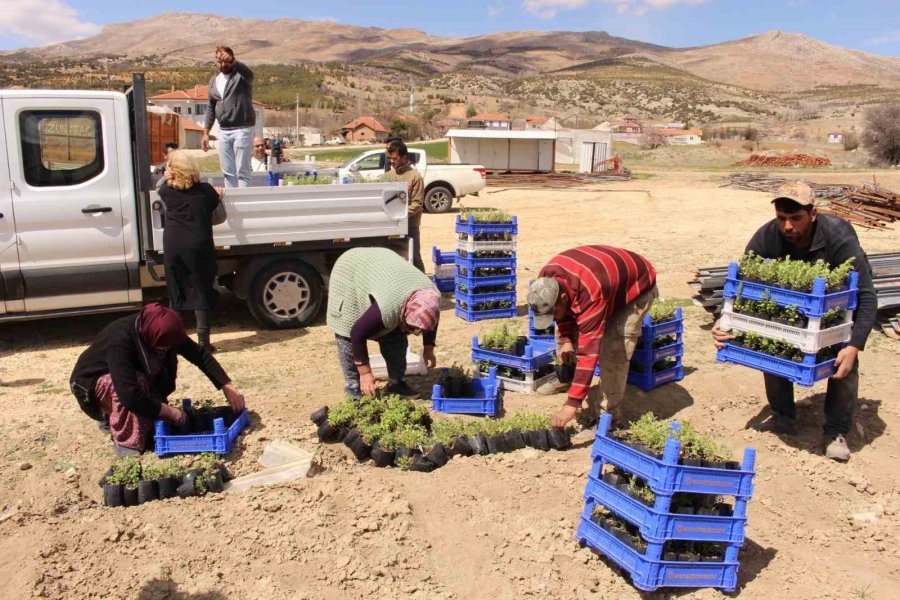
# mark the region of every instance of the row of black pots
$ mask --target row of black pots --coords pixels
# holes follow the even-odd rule
[[[128,487],[122,484],[113,484],[106,482],[106,476],[102,479],[100,484],[103,489],[104,505],[110,507],[135,506],[156,500],[163,500],[176,497],[183,498],[205,494],[222,492],[225,482],[232,478],[224,467],[219,467],[211,473],[207,473],[202,469],[194,469],[190,471],[183,477],[163,477],[153,480],[140,480],[136,488]],[[205,492],[201,492],[197,487],[196,482],[199,477],[204,477],[206,488]]]
[[[711,503],[715,498],[710,499],[708,494],[678,494],[673,499],[670,510],[672,514],[682,514],[729,517],[733,517],[733,508],[730,504],[723,502]],[[651,507],[654,505],[636,494],[627,477],[618,472],[611,471],[603,474],[602,479],[607,484],[645,504]]]
[[[171,425],[174,435],[200,434],[212,432],[214,429],[214,421],[218,418],[222,418],[226,429],[230,427],[236,419],[236,415],[230,407],[225,406],[204,410],[198,410],[191,408],[185,410],[186,420],[180,425]]]
[[[464,376],[451,376],[449,375],[443,378],[442,385],[442,390],[446,398],[474,398],[474,387],[471,378]]]
[[[735,461],[714,461],[692,458],[679,458],[678,464],[685,466],[699,467],[730,470],[740,470],[741,466],[739,462]],[[618,442],[634,450],[658,459],[662,458],[662,453],[654,450],[643,444],[621,439],[617,439]]]
[[[636,551],[640,554],[645,554],[647,547],[647,543],[640,536],[634,527],[619,519],[600,516],[593,519],[595,523],[615,537]]]
[[[510,351],[502,348],[495,348],[485,347],[484,349],[499,353],[520,357],[524,356],[525,352],[525,348],[528,344],[528,340],[527,336],[518,336],[515,345]]]

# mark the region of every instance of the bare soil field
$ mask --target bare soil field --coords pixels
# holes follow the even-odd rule
[[[565,453],[524,450],[501,456],[458,458],[431,475],[358,465],[344,446],[319,446],[308,413],[342,398],[342,382],[332,335],[321,319],[309,329],[291,331],[260,330],[241,303],[229,300],[217,316],[213,334],[221,362],[247,397],[253,423],[227,461],[235,474],[251,473],[267,442],[283,438],[318,454],[322,469],[309,479],[250,491],[113,509],[103,508],[97,480],[114,459],[108,439],[79,410],[66,385],[76,357],[113,315],[0,326],[0,396],[6,417],[0,421],[0,597],[159,600],[412,598],[416,599],[643,598],[615,568],[574,541],[590,459],[586,442]],[[860,408],[850,443],[854,453],[848,465],[831,462],[818,453],[825,386],[798,388],[800,436],[782,439],[747,428],[768,415],[761,373],[716,363],[710,336],[711,317],[699,307],[685,308],[685,380],[645,393],[629,386],[625,401],[633,416],[651,410],[661,417],[687,419],[740,454],[747,445],[758,450],[755,496],[749,506],[748,539],[741,556],[739,597],[749,599],[897,598],[900,587],[900,498],[897,494],[900,414],[897,379],[900,344],[874,333],[861,357]],[[720,188],[720,173],[665,170],[648,179],[575,189],[504,190],[492,187],[466,204],[504,208],[519,216],[519,304],[522,311],[527,283],[552,254],[580,243],[621,245],[646,255],[657,268],[662,297],[688,299],[694,269],[737,259],[753,232],[774,214],[766,194]],[[438,338],[438,364],[469,363],[470,337],[489,327],[457,320],[447,301]],[[423,218],[423,247],[454,247],[453,213]],[[177,397],[220,397],[198,371],[182,360]],[[505,411],[536,410],[549,414],[563,404],[564,396],[508,394]],[[870,254],[900,249],[900,232],[860,230],[863,246]],[[818,180],[871,179],[867,174],[790,172]],[[410,383],[428,396],[436,375],[410,378]],[[674,593],[683,598],[710,599],[722,595],[712,589]],[[900,190],[900,173],[881,171],[879,183]]]

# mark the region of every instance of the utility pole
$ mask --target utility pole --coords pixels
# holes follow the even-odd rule
[[[109,67],[109,58],[106,58],[105,63],[105,72],[106,76],[107,90],[111,90],[111,85]]]
[[[299,127],[300,119],[300,115],[299,110],[300,106],[299,101],[299,93],[296,94],[295,115],[295,144],[299,146],[300,140]]]

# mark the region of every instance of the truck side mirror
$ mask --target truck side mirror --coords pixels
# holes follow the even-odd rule
[[[360,168],[359,164],[354,164],[350,166],[349,170],[352,172],[357,172],[361,169]]]

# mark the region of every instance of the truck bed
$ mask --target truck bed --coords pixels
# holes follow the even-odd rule
[[[233,188],[226,191],[223,201],[228,213],[228,221],[213,228],[216,247],[252,246],[396,236],[406,236],[408,232],[407,203],[407,187],[405,183],[393,183]],[[164,212],[158,193],[150,192],[151,251],[162,252]]]

